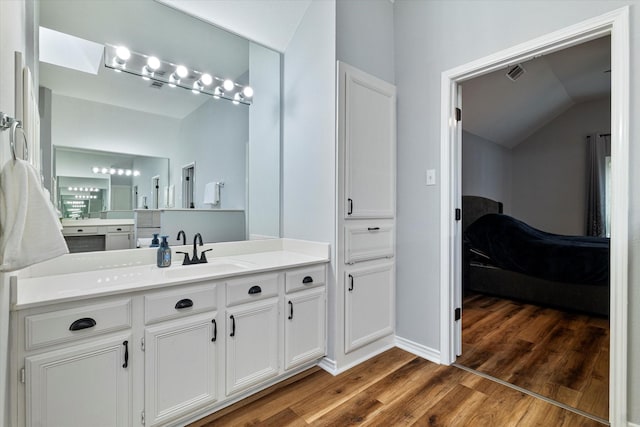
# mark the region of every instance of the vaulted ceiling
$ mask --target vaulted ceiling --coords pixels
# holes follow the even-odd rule
[[[609,96],[611,91],[610,68],[610,37],[604,37],[525,62],[520,65],[527,71],[514,82],[506,77],[506,69],[497,71],[476,78],[462,84],[463,104],[463,129],[484,138],[509,148],[514,147],[562,113],[578,103]]]

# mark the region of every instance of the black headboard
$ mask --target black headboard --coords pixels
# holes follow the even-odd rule
[[[503,213],[503,204],[487,198],[478,196],[462,196],[462,227],[463,231],[472,223],[482,216],[489,213]]]

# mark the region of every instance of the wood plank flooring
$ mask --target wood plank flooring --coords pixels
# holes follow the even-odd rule
[[[335,377],[317,368],[306,376],[292,380],[284,387],[274,386],[257,399],[247,399],[195,423],[190,427],[239,426],[352,426],[475,426],[507,426],[602,427],[602,424],[521,392],[455,367],[434,364],[397,348],[393,348]]]
[[[464,298],[462,325],[463,355],[456,360],[458,364],[474,369],[604,419],[608,419],[609,355],[609,324],[607,319],[578,314],[476,294]]]

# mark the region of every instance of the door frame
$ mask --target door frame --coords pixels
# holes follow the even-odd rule
[[[459,155],[461,150],[460,125],[455,118],[455,110],[458,105],[459,83],[506,67],[608,35],[611,35],[611,119],[612,161],[616,163],[612,173],[612,197],[610,275],[610,358],[609,419],[612,426],[627,426],[627,391],[628,271],[629,153],[629,76],[630,72],[629,51],[629,6],[609,12],[443,72],[441,78],[441,156],[440,160],[442,184],[441,193],[441,236],[440,243],[441,263],[440,267],[441,311],[440,346],[441,364],[451,364],[456,360],[455,350],[461,339],[454,317],[456,305],[456,289],[461,286],[461,254],[459,250],[461,235],[461,225],[454,217],[454,210],[461,207],[461,163]]]

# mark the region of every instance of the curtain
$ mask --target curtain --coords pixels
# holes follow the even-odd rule
[[[610,136],[605,134],[595,134],[587,136],[587,209],[586,234],[589,236],[606,237],[606,228],[605,224],[606,218],[606,157],[610,155]]]

